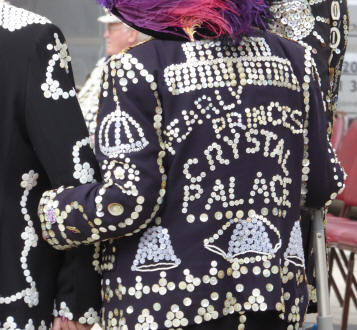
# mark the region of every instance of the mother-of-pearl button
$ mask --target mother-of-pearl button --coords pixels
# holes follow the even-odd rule
[[[108,205],[108,211],[111,215],[116,216],[120,216],[124,211],[124,207],[120,204],[116,203],[112,203]]]
[[[331,16],[333,20],[339,20],[340,18],[340,6],[338,2],[336,1],[332,1],[331,6]]]

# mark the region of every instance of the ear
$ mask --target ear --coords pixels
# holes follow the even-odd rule
[[[133,29],[131,29],[129,30],[128,41],[130,43],[136,43],[138,39],[138,36],[139,32]]]

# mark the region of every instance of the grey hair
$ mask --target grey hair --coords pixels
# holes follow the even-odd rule
[[[138,42],[143,42],[149,39],[150,37],[150,36],[145,34],[141,32],[139,32],[138,35]]]
[[[140,43],[145,41],[149,39],[151,37],[143,33],[138,31],[138,32],[137,42]],[[128,30],[133,30],[137,31],[138,30],[136,30],[125,23],[123,22],[121,22],[125,27]]]

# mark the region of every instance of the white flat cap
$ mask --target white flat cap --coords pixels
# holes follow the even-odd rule
[[[106,24],[116,23],[120,23],[121,22],[120,19],[108,11],[106,9],[105,13],[106,14],[97,18],[98,22]]]

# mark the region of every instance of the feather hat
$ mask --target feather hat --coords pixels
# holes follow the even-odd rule
[[[149,35],[164,39],[188,39],[217,38],[226,35],[228,35],[235,39],[240,39],[240,37],[251,32],[253,26],[265,28],[264,22],[268,7],[264,0],[96,0],[102,5],[107,8],[122,21],[136,29]]]

